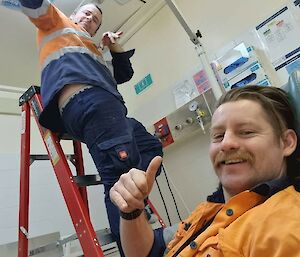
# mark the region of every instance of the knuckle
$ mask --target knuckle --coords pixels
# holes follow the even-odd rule
[[[128,174],[124,173],[119,177],[122,178],[126,178],[128,176],[126,175]]]

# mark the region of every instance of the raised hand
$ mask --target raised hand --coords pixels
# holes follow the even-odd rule
[[[115,44],[117,39],[121,38],[120,37],[123,33],[122,31],[116,32],[116,33],[108,31],[108,32],[103,33],[102,37],[101,42],[102,47],[107,46],[108,48],[111,44]]]
[[[144,200],[150,193],[152,189],[155,179],[157,171],[163,159],[159,156],[155,156],[150,163],[146,171],[146,172],[136,169],[132,169],[127,173],[123,174],[120,178],[110,190],[110,197],[113,203],[123,212],[131,212],[137,209],[144,209]]]

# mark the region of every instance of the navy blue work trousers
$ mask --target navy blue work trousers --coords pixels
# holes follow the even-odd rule
[[[92,87],[81,92],[73,97],[64,108],[62,114],[62,119],[67,133],[76,139],[86,144],[103,182],[104,186],[105,200],[106,210],[112,233],[115,238],[120,250],[121,256],[124,256],[121,246],[119,234],[119,210],[111,201],[109,197],[109,190],[119,178],[121,174],[128,172],[130,168],[137,168],[145,170],[152,158],[158,155],[162,156],[162,150],[161,143],[154,137],[146,131],[142,124],[134,119],[126,117],[127,113],[126,107],[120,100],[110,93],[103,89],[98,87]]]

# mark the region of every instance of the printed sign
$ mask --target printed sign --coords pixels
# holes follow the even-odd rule
[[[152,78],[150,74],[149,74],[146,76],[139,82],[134,86],[136,94],[139,94],[153,84],[153,82]]]

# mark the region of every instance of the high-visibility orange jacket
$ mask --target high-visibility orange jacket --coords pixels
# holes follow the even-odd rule
[[[167,257],[175,256],[186,257],[288,257],[300,257],[300,193],[295,190],[294,186],[289,186],[276,193],[270,192],[272,195],[269,197],[253,191],[246,191],[239,194],[230,199],[227,203],[207,202],[200,204],[186,220],[179,224],[178,229],[174,236],[173,240],[169,242],[168,247],[169,251]],[[154,252],[155,245],[159,240],[156,239],[152,251],[152,255]]]

